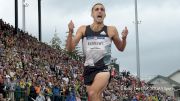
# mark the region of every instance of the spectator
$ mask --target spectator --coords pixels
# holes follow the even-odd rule
[[[0,93],[0,101],[6,101],[4,98],[2,93]]]

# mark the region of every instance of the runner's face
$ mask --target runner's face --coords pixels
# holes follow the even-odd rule
[[[94,7],[92,11],[92,14],[91,14],[95,22],[99,23],[103,23],[103,21],[106,15],[105,13],[105,9],[103,5],[98,5],[94,6]]]

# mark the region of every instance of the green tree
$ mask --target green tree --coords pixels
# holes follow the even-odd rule
[[[61,49],[61,43],[62,43],[60,39],[57,34],[58,34],[56,31],[56,29],[53,37],[51,41],[50,42],[52,48],[57,49]]]

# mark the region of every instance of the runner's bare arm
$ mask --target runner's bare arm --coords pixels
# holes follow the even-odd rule
[[[67,39],[66,45],[66,49],[70,52],[72,52],[75,48],[76,46],[79,42],[82,37],[84,32],[85,32],[85,28],[87,27],[83,26],[79,27],[76,33],[75,37],[73,37],[72,33],[73,35],[73,30],[71,29],[72,27],[70,24],[69,28],[70,26],[69,31],[69,33]],[[72,24],[71,21],[70,23]]]
[[[113,34],[112,38],[114,43],[116,47],[119,51],[124,51],[124,50],[126,46],[126,36],[127,38],[128,30],[126,26],[125,28],[122,32],[121,35],[122,33],[122,41],[119,37],[119,35],[117,30],[116,27],[112,27]]]

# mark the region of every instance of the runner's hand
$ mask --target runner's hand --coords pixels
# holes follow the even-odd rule
[[[128,35],[128,31],[127,27],[125,27],[122,32],[121,35],[122,33],[122,39],[126,39],[127,35]]]
[[[72,19],[68,25],[69,30],[69,34],[70,32],[73,33],[74,29],[74,23],[72,21]]]

